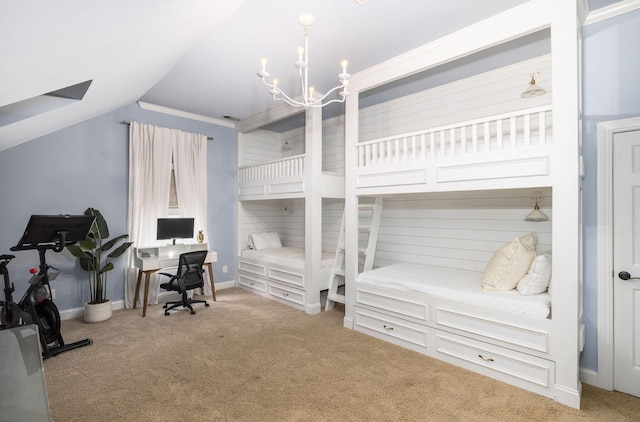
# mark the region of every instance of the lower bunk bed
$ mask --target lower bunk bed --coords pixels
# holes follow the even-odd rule
[[[547,291],[525,296],[517,288],[507,291],[488,291],[481,288],[484,273],[416,264],[394,264],[361,273],[355,282],[354,326],[356,330],[372,336],[548,397],[554,397],[555,364],[550,344],[552,334],[551,297]]]
[[[240,287],[246,288],[261,295],[278,300],[310,313],[316,313],[320,311],[320,303],[314,304],[308,302],[307,293],[312,289],[319,291],[328,289],[332,269],[335,257],[332,253],[322,252],[320,271],[313,274],[313,280],[308,280],[305,274],[305,249],[292,247],[284,247],[280,246],[261,249],[244,249],[238,259],[238,282]]]

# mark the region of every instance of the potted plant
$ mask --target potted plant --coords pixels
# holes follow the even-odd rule
[[[84,312],[84,318],[86,322],[99,322],[109,319],[112,314],[111,301],[106,297],[107,279],[107,273],[114,269],[113,260],[123,255],[133,242],[123,242],[110,252],[119,242],[128,238],[127,233],[109,240],[109,231],[107,223],[100,211],[89,207],[83,214],[92,215],[95,219],[88,233],[87,238],[75,245],[66,246],[72,255],[78,258],[81,268],[89,273],[90,299],[85,305]]]

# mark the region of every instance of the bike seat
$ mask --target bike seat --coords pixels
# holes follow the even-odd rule
[[[0,261],[7,261],[7,262],[16,257],[14,255],[2,254],[4,255],[0,255]]]

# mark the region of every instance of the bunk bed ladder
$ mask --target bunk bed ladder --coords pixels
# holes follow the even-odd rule
[[[359,205],[359,213],[366,212],[370,213],[369,225],[359,226],[359,232],[367,232],[367,247],[358,253],[364,255],[364,261],[362,271],[371,270],[373,265],[382,211],[383,203],[382,197],[376,197],[374,203]],[[345,217],[343,212],[342,221],[336,251],[326,303],[325,310],[330,310],[334,308],[335,303],[345,303],[345,295],[338,293],[339,286],[345,284],[345,272],[344,268],[345,254]]]

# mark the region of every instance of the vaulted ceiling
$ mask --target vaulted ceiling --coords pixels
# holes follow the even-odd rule
[[[139,101],[219,119],[226,115],[242,119],[273,106],[273,101],[257,75],[262,57],[268,58],[268,71],[279,79],[283,88],[295,95],[299,92],[294,65],[303,30],[297,23],[298,14],[311,12],[317,21],[310,29],[309,63],[311,83],[321,92],[336,86],[341,60],[348,59],[348,73],[357,72],[522,3],[527,0],[454,0],[431,2],[420,0],[276,0],[111,0],[107,2],[89,2],[85,0],[5,0],[0,3],[0,49],[3,64],[0,68],[0,151],[7,148],[120,107]],[[607,6],[616,0],[589,0],[592,8]]]

